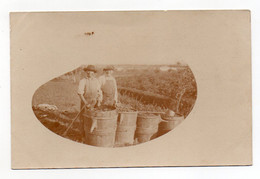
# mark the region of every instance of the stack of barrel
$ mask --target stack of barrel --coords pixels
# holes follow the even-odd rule
[[[85,111],[82,116],[83,116],[85,137],[85,142],[90,145],[104,147],[112,147],[129,146],[134,144],[146,142],[157,137],[162,135],[166,133],[174,128],[184,119],[183,116],[170,115],[166,113],[161,118],[160,114],[148,113],[139,113],[135,111],[131,112],[118,112],[114,109],[112,110],[103,111],[97,110],[93,110]]]

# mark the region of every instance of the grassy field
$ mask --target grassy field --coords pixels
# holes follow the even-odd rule
[[[33,95],[32,105],[45,104],[55,105],[61,110],[66,110],[73,113],[79,111],[80,105],[80,99],[78,95],[77,94],[77,90],[78,84],[75,83],[71,80],[53,80],[43,85],[35,92],[34,97]]]

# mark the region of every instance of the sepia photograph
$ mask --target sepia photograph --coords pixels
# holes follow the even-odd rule
[[[188,115],[195,104],[197,96],[197,90],[195,78],[189,66],[184,63],[178,62],[176,64],[166,65],[83,65],[74,70],[53,79],[39,87],[34,93],[32,101],[32,107],[36,116],[42,124],[53,132],[63,137],[89,145],[101,147],[121,147],[135,145],[141,143],[146,142],[165,134],[177,127]]]

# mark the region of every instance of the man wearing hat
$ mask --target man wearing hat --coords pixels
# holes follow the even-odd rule
[[[103,95],[102,105],[113,106],[113,107],[117,107],[118,99],[117,86],[115,78],[112,76],[113,70],[114,72],[114,67],[112,66],[108,66],[103,69],[104,73],[104,75],[100,76],[99,79],[101,86],[101,88]]]
[[[80,80],[78,88],[78,93],[80,97],[82,106],[83,108],[84,104],[85,104],[87,108],[90,108],[96,106],[94,105],[100,106],[102,99],[102,94],[99,81],[98,80],[95,76],[96,70],[95,66],[91,65],[89,65],[86,67],[82,69],[85,71],[84,78]]]
[[[80,106],[81,110],[85,104],[86,106],[85,110],[86,109],[90,109],[95,107],[96,106],[100,106],[102,99],[102,93],[100,84],[98,80],[95,76],[96,70],[95,66],[91,65],[87,65],[89,66],[83,68],[84,72],[85,70],[84,77],[84,78],[80,80],[78,88],[78,91],[77,91],[80,97],[81,101],[81,108]],[[83,123],[82,118],[80,115],[80,119],[83,125]],[[82,131],[84,134],[83,126],[82,124]]]

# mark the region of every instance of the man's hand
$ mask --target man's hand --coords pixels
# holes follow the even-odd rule
[[[94,107],[95,108],[97,108],[101,106],[101,101],[99,100],[98,99]]]
[[[86,108],[89,108],[90,107],[90,103],[89,105],[85,99],[83,101]]]
[[[101,102],[99,101],[98,100],[95,106],[96,107],[100,107],[101,106]]]
[[[89,105],[85,99],[83,101],[86,109],[89,109],[91,107],[90,103]]]
[[[101,106],[101,102],[99,100],[97,103],[97,107]]]
[[[89,109],[91,108],[91,105],[90,104],[86,104],[86,108]]]
[[[117,108],[118,106],[118,105],[117,101],[114,101],[113,106],[113,107]]]

